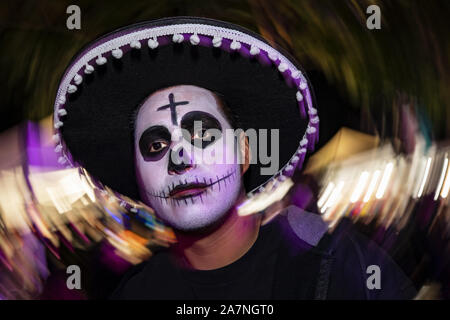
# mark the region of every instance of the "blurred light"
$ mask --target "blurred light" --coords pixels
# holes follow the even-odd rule
[[[370,199],[373,193],[378,182],[378,180],[381,174],[381,172],[380,170],[376,170],[373,174],[372,178],[365,196],[363,200],[364,203],[368,202]]]
[[[383,176],[377,191],[376,193],[376,197],[377,199],[381,199],[383,196],[386,190],[393,168],[393,164],[394,163],[390,162],[386,165],[386,167],[384,171]]]
[[[442,186],[444,181],[444,179],[446,175],[448,164],[448,160],[447,155],[446,155],[443,166],[441,174],[437,188],[435,193],[434,200],[437,200],[441,191]]]
[[[331,194],[335,186],[333,182],[330,182],[326,188],[324,192],[320,198],[317,204],[320,209],[324,204],[325,202]]]
[[[58,213],[62,214],[66,212],[71,210],[71,207],[65,203],[63,201],[62,197],[59,196],[60,192],[54,192],[54,188],[46,188],[46,190],[52,202],[56,209],[57,209]]]
[[[321,210],[322,214],[323,213],[329,208],[335,205],[336,202],[338,201],[341,194],[342,188],[343,190],[344,183],[342,180],[334,190],[324,206]]]
[[[432,158],[430,157],[428,157],[425,170],[418,194],[417,193],[417,197],[421,198],[420,197],[422,196],[424,189],[428,176],[430,170]]]
[[[238,215],[243,216],[252,214],[260,212],[267,208],[271,205],[281,200],[287,193],[294,184],[291,179],[287,179],[284,181],[279,183],[279,185],[274,189],[266,188],[266,190],[262,192],[241,204],[238,208]]]
[[[446,198],[448,196],[450,187],[450,172],[448,169],[446,175],[446,176],[442,190],[441,195],[442,198]]]
[[[363,171],[361,174],[358,182],[350,199],[351,203],[354,203],[358,201],[360,197],[363,192],[368,180],[369,176],[369,172],[367,171]]]

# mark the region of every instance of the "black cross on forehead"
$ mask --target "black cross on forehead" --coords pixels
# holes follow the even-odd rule
[[[177,120],[176,107],[179,105],[184,105],[190,103],[187,101],[174,102],[174,95],[175,94],[171,93],[169,95],[169,104],[162,106],[157,109],[157,111],[166,110],[164,109],[170,108],[172,124],[177,125]]]

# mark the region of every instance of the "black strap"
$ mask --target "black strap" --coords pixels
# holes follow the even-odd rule
[[[316,249],[322,252],[323,256],[321,260],[319,269],[315,291],[314,300],[326,300],[328,296],[329,283],[330,279],[332,265],[334,258],[335,247],[337,240],[332,234],[327,233],[323,237],[318,245]]]
[[[322,258],[320,265],[319,273],[317,282],[314,299],[317,300],[326,300],[328,291],[330,274],[331,270],[332,261],[332,257],[331,257],[326,256]]]

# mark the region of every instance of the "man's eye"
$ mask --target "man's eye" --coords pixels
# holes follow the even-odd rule
[[[169,144],[164,141],[156,141],[152,143],[149,148],[149,152],[158,152],[162,150],[163,149],[168,146],[168,145]]]
[[[208,142],[211,136],[211,133],[207,130],[199,130],[193,134],[192,139],[193,140],[198,139],[203,140],[207,140]]]

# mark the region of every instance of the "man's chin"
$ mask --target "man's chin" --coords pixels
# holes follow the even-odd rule
[[[211,216],[203,218],[193,218],[186,221],[175,221],[172,219],[168,219],[160,218],[164,221],[176,232],[184,234],[190,234],[194,235],[208,234],[212,232],[221,226],[229,215],[229,209],[223,213],[217,214],[212,218]]]

